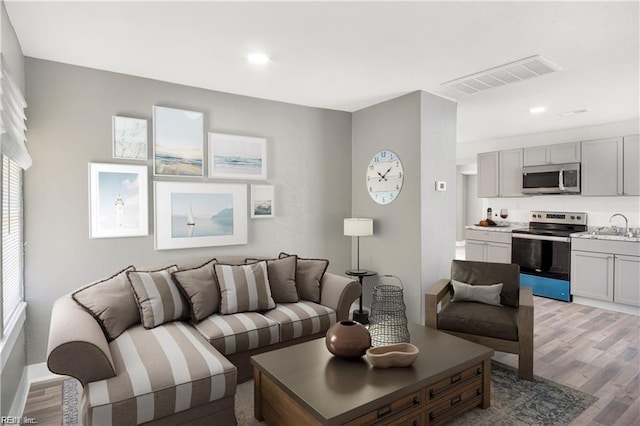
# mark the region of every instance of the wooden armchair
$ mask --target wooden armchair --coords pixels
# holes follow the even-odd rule
[[[452,264],[451,279],[441,279],[425,294],[425,320],[426,326],[490,347],[497,351],[519,354],[518,377],[525,380],[533,380],[533,317],[534,312],[532,291],[530,287],[520,287],[519,266],[514,264],[508,264],[454,260]],[[504,306],[493,306],[487,304],[467,301],[459,302],[451,302],[453,291],[452,280],[474,285],[504,284],[500,296],[500,303]]]

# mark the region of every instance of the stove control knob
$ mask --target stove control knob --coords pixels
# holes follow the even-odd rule
[[[536,216],[539,218],[543,217],[539,214]]]
[[[570,218],[571,220],[575,220],[577,218],[575,216],[571,216]]]
[[[577,219],[580,220],[581,220],[581,216],[577,216]]]

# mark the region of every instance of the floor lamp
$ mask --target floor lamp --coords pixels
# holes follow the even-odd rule
[[[357,265],[355,270],[353,269],[346,271],[347,275],[358,277],[361,288],[361,293],[359,299],[359,310],[354,312],[353,319],[364,324],[368,324],[368,313],[363,310],[363,293],[362,289],[364,277],[376,275],[376,273],[372,271],[360,269],[359,260],[359,238],[362,236],[369,236],[373,235],[373,220],[369,218],[346,218],[344,221],[344,236],[357,237]]]

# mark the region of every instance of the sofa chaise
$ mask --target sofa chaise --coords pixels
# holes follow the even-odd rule
[[[82,384],[82,397],[78,404],[80,421],[86,425],[172,424],[206,424],[235,425],[234,400],[236,385],[253,377],[249,358],[254,354],[321,337],[334,322],[348,319],[350,305],[359,297],[361,289],[357,281],[327,272],[328,260],[305,259],[282,252],[278,259],[262,259],[243,256],[218,256],[214,259],[189,259],[140,270],[132,266],[107,279],[93,283],[58,299],[53,306],[47,354],[47,365],[52,372],[73,377]]]

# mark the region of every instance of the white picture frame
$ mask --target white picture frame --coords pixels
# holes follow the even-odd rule
[[[208,159],[209,171],[208,176],[212,178],[242,179],[255,180],[267,180],[267,142],[265,138],[209,132],[208,135]]]
[[[153,135],[154,139],[153,164],[154,176],[199,177],[204,177],[204,114],[200,112],[157,106],[153,106]]]
[[[246,184],[226,184],[203,182],[156,181],[154,185],[155,205],[155,250],[162,250],[248,244],[247,189]]]
[[[148,133],[147,120],[135,118],[119,116],[112,116],[112,133],[113,155],[113,159],[140,160],[148,160]]]
[[[90,238],[106,238],[147,236],[149,231],[148,220],[148,167],[144,165],[112,164],[104,163],[89,163]]]
[[[269,218],[275,217],[275,187],[272,185],[265,185],[251,184],[251,193],[250,210],[252,219]]]

